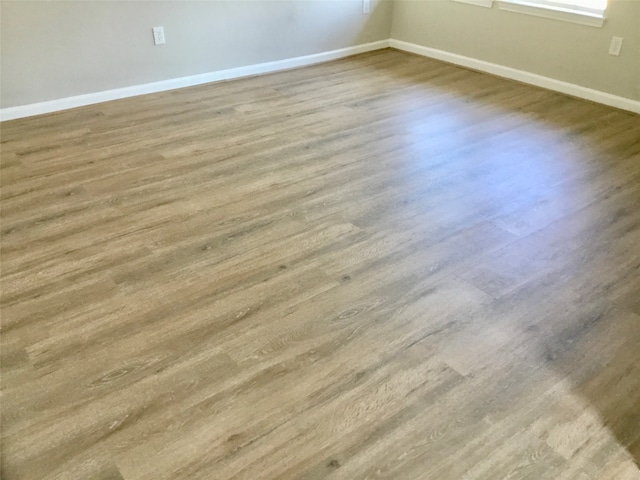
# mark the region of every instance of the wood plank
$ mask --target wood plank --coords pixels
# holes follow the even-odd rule
[[[526,478],[562,480],[637,479],[640,459],[640,116],[389,49],[295,70],[155,94],[2,123],[1,192],[1,442],[3,479],[349,479],[466,479]]]

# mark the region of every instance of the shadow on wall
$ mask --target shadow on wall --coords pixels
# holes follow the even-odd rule
[[[371,32],[376,32],[388,29],[386,39],[391,36],[391,22],[394,0],[363,0],[361,6],[364,23],[356,32],[353,28],[352,24],[347,27],[355,32],[352,43],[354,45],[364,44],[380,40],[380,38],[373,36]],[[368,5],[364,2],[368,1]]]

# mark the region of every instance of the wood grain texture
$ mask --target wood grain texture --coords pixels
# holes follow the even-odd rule
[[[298,70],[145,96],[1,124],[2,240],[2,479],[16,479],[465,479],[633,480],[640,474],[640,117],[393,50],[384,50]]]

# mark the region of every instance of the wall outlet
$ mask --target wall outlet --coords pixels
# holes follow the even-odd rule
[[[153,27],[153,32],[154,44],[156,45],[165,44],[166,42],[165,37],[164,30],[165,29],[161,26],[157,27]]]
[[[370,0],[362,0],[362,10],[363,14],[369,14],[370,12]]]
[[[623,42],[623,38],[614,36],[611,41],[609,49],[609,53],[610,55],[619,56],[622,46]]]

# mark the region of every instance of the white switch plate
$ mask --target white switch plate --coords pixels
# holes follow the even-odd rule
[[[609,52],[610,55],[619,56],[622,46],[623,42],[623,38],[614,36],[611,41],[610,45]]]
[[[367,14],[370,13],[370,0],[363,0],[362,7],[363,14]]]
[[[165,37],[164,30],[165,29],[161,26],[157,27],[153,27],[153,31],[154,43],[156,45],[165,44],[166,42]]]

